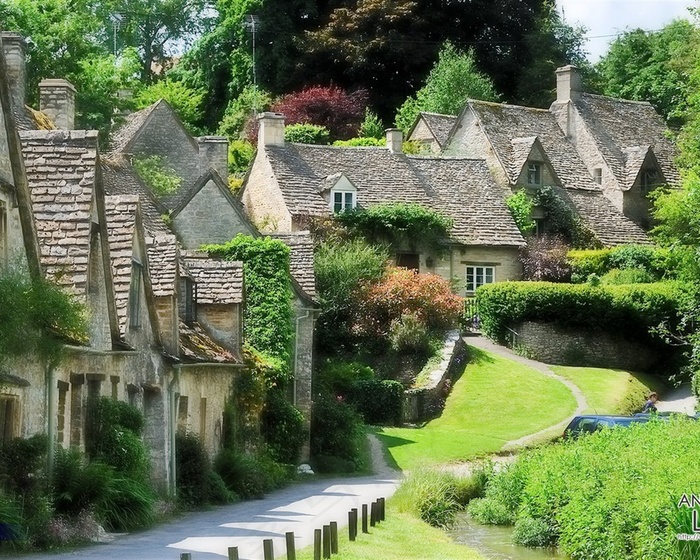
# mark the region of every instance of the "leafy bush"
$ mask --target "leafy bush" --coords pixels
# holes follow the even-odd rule
[[[507,326],[524,321],[546,321],[563,327],[592,328],[612,332],[624,336],[650,339],[649,330],[664,322],[672,326],[678,324],[678,311],[684,296],[678,284],[671,282],[617,286],[603,286],[597,287],[588,285],[520,282],[503,282],[480,287],[477,291],[478,306],[482,329],[491,338],[501,341],[505,340]]]
[[[520,260],[523,265],[523,279],[528,280],[541,281],[568,282],[571,272],[566,259],[568,248],[562,238],[551,236],[545,236],[528,239],[527,244],[520,252]]]
[[[354,406],[362,416],[365,423],[376,425],[385,424],[400,424],[402,417],[403,393],[403,386],[399,381],[385,380],[361,380],[354,384],[348,396],[348,402]]]
[[[297,123],[285,127],[284,138],[286,142],[307,144],[324,145],[329,143],[329,130],[323,126],[305,123]]]
[[[23,494],[31,490],[40,480],[48,446],[48,438],[44,435],[38,434],[26,439],[16,438],[0,446],[0,482],[5,490],[11,493]]]
[[[660,280],[669,274],[675,267],[672,254],[669,250],[650,246],[628,245],[624,245],[612,248],[591,250],[572,250],[568,252],[567,259],[572,270],[572,282],[584,282],[592,274],[603,276],[614,269],[626,270],[631,269],[639,269],[645,271],[655,279]]]
[[[360,382],[374,379],[375,374],[372,368],[358,362],[354,362],[343,360],[326,359],[318,368],[314,375],[313,379],[316,391],[343,397],[349,394],[355,384]]]
[[[305,439],[303,414],[287,400],[279,389],[275,388],[268,391],[261,419],[261,426],[262,434],[272,458],[276,461],[285,464],[296,465],[300,457],[301,449]]]
[[[98,512],[108,529],[115,531],[127,531],[147,527],[153,523],[155,518],[154,509],[155,499],[151,490],[146,482],[126,477],[116,477],[111,483],[107,494],[96,506]]]
[[[164,98],[177,114],[184,125],[195,136],[201,132],[198,126],[202,119],[203,115],[201,107],[205,95],[203,91],[193,89],[180,81],[176,81],[166,77],[166,79],[157,81],[139,90],[134,100],[138,109],[147,107]]]
[[[235,175],[241,175],[246,173],[253,159],[255,152],[255,146],[246,140],[230,140],[228,148],[228,166],[229,172]]]
[[[251,131],[256,123],[254,121],[255,110],[264,111],[268,109],[272,99],[269,93],[253,85],[247,85],[238,97],[230,101],[225,109],[223,118],[219,125],[218,134],[228,137],[230,141],[241,140],[246,137],[246,131]]]
[[[331,140],[351,138],[356,135],[363,120],[367,97],[367,92],[363,90],[358,90],[350,94],[335,86],[313,86],[283,96],[279,101],[272,106],[270,110],[285,114],[287,124],[308,123],[325,127],[329,131]]]
[[[600,279],[602,284],[607,285],[618,285],[633,284],[650,283],[654,282],[654,279],[650,273],[642,269],[632,268],[623,270],[617,269],[613,269],[608,272]]]
[[[515,221],[518,228],[523,236],[527,236],[535,232],[536,224],[532,217],[532,211],[534,204],[531,196],[524,190],[520,190],[506,199],[506,203]]]
[[[317,470],[321,472],[327,472],[323,466],[339,465],[351,472],[363,469],[362,458],[362,442],[365,436],[363,425],[360,417],[352,406],[341,400],[325,396],[319,396],[315,401],[313,406],[311,424],[311,454]],[[340,461],[327,460],[319,458],[335,458]]]
[[[389,333],[389,339],[392,350],[399,352],[405,352],[421,354],[426,354],[429,352],[431,343],[431,334],[423,321],[415,315],[410,313],[405,313],[398,319],[391,322]]]
[[[547,235],[561,238],[575,247],[583,248],[588,247],[594,247],[599,245],[594,235],[572,208],[550,185],[539,188],[533,199],[534,205],[540,208],[544,215]]]
[[[177,434],[176,439],[177,477],[178,501],[186,507],[198,507],[205,506],[211,503],[220,504],[228,503],[233,500],[233,496],[227,489],[220,477],[213,471],[208,455],[197,435],[193,434]]]
[[[333,146],[342,147],[386,147],[386,140],[370,137],[361,137],[357,138],[352,138],[348,140],[338,140],[332,143]]]
[[[691,510],[679,506],[680,498],[697,485],[697,463],[696,450],[700,442],[700,424],[681,418],[673,418],[669,421],[654,421],[622,429],[607,429],[576,440],[568,440],[522,454],[508,471],[491,475],[486,492],[487,500],[511,514],[507,522],[526,520],[518,532],[522,538],[529,537],[535,542],[557,537],[560,550],[571,557],[599,560],[662,558],[679,558],[679,548],[688,544],[677,541],[676,534],[682,531]],[[700,550],[700,543],[695,542],[684,558],[696,558]],[[512,479],[511,468],[517,471],[517,485],[501,479]]]
[[[385,141],[385,128],[380,118],[368,108],[365,109],[364,119],[360,127],[360,137],[367,139],[375,139]]]
[[[538,548],[552,546],[556,541],[557,536],[556,529],[544,520],[530,517],[522,517],[517,519],[514,527],[513,538],[513,542],[519,545],[534,548]]]
[[[176,193],[182,184],[182,179],[177,175],[175,171],[168,167],[165,160],[160,156],[154,155],[146,157],[135,157],[132,161],[134,168],[143,181],[157,197],[164,197]]]
[[[260,499],[267,493],[281,486],[292,478],[292,470],[276,463],[264,455],[251,455],[232,449],[221,449],[215,460],[215,470],[223,480],[228,488],[238,496],[244,499]]]
[[[82,454],[78,449],[65,450],[58,447],[55,459],[53,489],[53,503],[57,513],[74,516],[104,500],[109,491],[115,477],[114,468],[104,463],[98,462],[86,463]]]

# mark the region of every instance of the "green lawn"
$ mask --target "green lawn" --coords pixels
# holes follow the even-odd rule
[[[361,529],[355,542],[348,541],[347,528],[339,530],[339,553],[332,558],[339,560],[370,560],[374,559],[391,560],[403,560],[407,558],[419,558],[423,560],[486,560],[483,556],[463,545],[455,544],[444,531],[430,526],[408,513],[399,513],[388,504],[385,521],[369,529],[369,534],[362,534]],[[297,557],[301,560],[311,560],[313,556],[313,546],[298,552]]]
[[[499,451],[507,441],[533,433],[560,422],[573,413],[576,405],[574,397],[563,384],[519,363],[470,347],[469,354],[471,358],[462,376],[455,384],[441,416],[420,428],[382,428],[377,432],[397,466],[404,471],[431,464],[467,460],[483,454]]]
[[[641,374],[620,370],[597,368],[560,366],[551,366],[552,370],[559,375],[568,379],[577,385],[584,394],[589,405],[585,413],[610,414],[619,414],[626,415],[637,411],[644,403],[649,392],[654,391],[660,392],[663,388],[663,384],[658,378],[645,374]]]

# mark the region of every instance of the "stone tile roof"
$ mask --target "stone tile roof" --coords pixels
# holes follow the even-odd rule
[[[468,163],[474,161],[463,158],[430,158],[410,157],[403,154],[394,154],[385,148],[348,148],[294,144],[286,144],[282,146],[267,146],[266,151],[288,209],[293,216],[316,215],[328,215],[330,211],[328,204],[321,195],[327,176],[342,172],[356,187],[358,206],[366,207],[382,203],[399,202],[414,203],[440,211],[449,211],[452,218],[460,225],[453,233],[456,242],[472,243],[477,239],[486,244],[501,244],[508,236],[496,236],[489,240],[485,233],[470,230],[474,221],[466,220],[458,206],[442,199],[437,191],[441,189],[449,199],[453,195],[447,185],[450,180],[456,180],[462,185],[460,199],[473,197],[487,189],[493,189],[497,193],[500,188],[493,181],[485,165]],[[522,239],[509,213],[506,229],[512,229],[511,239],[516,246],[522,244]],[[491,206],[482,207],[472,206],[484,222],[500,218],[488,216]],[[463,167],[472,165],[472,174],[466,175],[458,171],[459,165],[455,161],[462,161]],[[469,193],[471,184],[480,186]],[[432,185],[432,176],[438,177]]]
[[[316,292],[314,268],[314,246],[312,238],[308,232],[299,232],[295,233],[280,233],[272,234],[271,237],[278,239],[286,244],[290,249],[290,273],[304,292],[312,299],[316,299]]]
[[[177,273],[180,256],[179,248],[175,235],[171,234],[172,233],[152,235],[147,230],[145,240],[148,258],[150,275],[153,293],[154,297],[168,296],[172,295],[176,290],[176,285]]]
[[[207,255],[189,252],[183,257],[187,268],[188,274],[197,285],[197,302],[201,304],[239,304],[243,302],[243,263],[239,261],[230,261],[209,258]]]
[[[48,276],[83,301],[86,295],[88,264],[90,250],[91,214],[96,173],[97,145],[97,131],[23,131],[21,135],[22,147],[41,252],[41,264]]]
[[[411,157],[411,163],[423,177],[424,182],[436,195],[433,200],[433,207],[453,220],[452,236],[461,243],[468,245],[479,245],[520,246],[524,245],[524,240],[506,205],[502,190],[494,183],[487,166],[483,160],[455,158],[433,158]]]
[[[609,165],[621,188],[626,189],[631,187],[630,178],[636,178],[642,162],[637,158],[625,158],[631,148],[642,149],[646,146],[650,146],[656,157],[665,179],[672,184],[678,184],[680,180],[677,170],[674,165],[676,150],[673,144],[667,137],[667,127],[662,118],[649,103],[617,99],[603,96],[583,93],[574,103],[579,114],[586,124],[595,141],[598,148]]]
[[[132,270],[133,248],[136,221],[139,205],[139,198],[135,195],[105,196],[105,210],[113,281],[118,322],[121,334],[125,336]]]
[[[455,124],[457,123],[458,117],[453,115],[449,115],[427,112],[421,112],[420,115],[423,119],[435,138],[441,148],[444,147]]]
[[[158,104],[157,102],[139,111],[127,115],[123,123],[115,130],[110,134],[109,151],[114,152],[121,152],[127,148],[129,143],[133,140]]]
[[[213,362],[235,364],[239,364],[243,361],[231,352],[211,339],[199,323],[195,322],[188,326],[184,321],[179,321],[179,328],[180,356],[183,361],[190,362]]]
[[[575,148],[566,138],[555,117],[547,110],[512,105],[470,100],[467,107],[474,113],[508,175],[511,185],[516,183],[529,153],[522,157],[529,143],[531,148],[535,138],[540,143],[556,174],[566,189],[598,189]]]

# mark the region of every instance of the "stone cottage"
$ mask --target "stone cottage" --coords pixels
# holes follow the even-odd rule
[[[248,216],[264,230],[276,234],[292,235],[304,228],[308,216],[327,216],[337,211],[392,202],[411,202],[435,210],[454,221],[447,250],[437,255],[421,245],[419,239],[411,246],[403,247],[395,256],[396,264],[426,272],[434,272],[449,280],[458,279],[461,294],[472,294],[479,285],[499,280],[517,279],[521,273],[518,252],[524,241],[505,203],[500,187],[494,182],[484,161],[463,157],[415,157],[403,153],[401,132],[397,130],[387,131],[387,147],[355,148],[304,145],[284,142],[284,115],[264,112],[260,117],[259,142],[257,153],[242,189],[241,200]]]
[[[30,273],[51,279],[83,304],[89,313],[89,338],[86,343],[66,345],[66,357],[56,368],[45,371],[44,365],[27,358],[9,363],[0,392],[1,439],[46,432],[54,444],[84,449],[88,402],[96,397],[107,396],[131,403],[143,411],[146,422],[144,439],[150,449],[153,478],[159,486],[174,488],[176,462],[174,441],[177,430],[196,432],[212,455],[219,449],[224,405],[232,384],[243,368],[240,352],[240,320],[243,292],[242,263],[220,263],[207,259],[197,260],[190,271],[189,261],[172,234],[143,204],[138,194],[108,193],[95,132],[57,129],[55,124],[72,125],[71,87],[59,84],[65,96],[54,93],[49,96],[53,119],[24,107],[23,94],[24,56],[14,56],[23,45],[16,34],[2,34],[3,52],[10,52],[8,71],[0,73],[0,114],[3,126],[0,140],[0,232],[6,260],[17,258],[27,263]],[[201,310],[197,301],[187,297],[187,282],[201,297]],[[15,125],[14,115],[20,115],[21,128]],[[54,130],[36,130],[38,123]]]
[[[222,244],[239,234],[256,237],[260,235],[258,228],[248,219],[241,205],[228,188],[228,142],[226,138],[210,136],[195,138],[186,130],[178,116],[165,100],[161,100],[146,108],[127,116],[125,123],[114,131],[110,139],[110,152],[106,155],[103,167],[109,192],[138,194],[149,215],[156,221],[162,222],[161,216],[167,216],[171,227],[183,248],[189,251],[197,251],[203,244]],[[311,239],[307,233],[302,232],[278,238],[290,247],[290,270],[293,295],[293,330],[294,334],[292,364],[294,379],[292,402],[303,412],[308,430],[310,426],[314,327],[318,312],[313,271],[313,255]],[[181,183],[176,193],[158,198],[144,185],[130,164],[131,159],[157,156],[180,177]]]

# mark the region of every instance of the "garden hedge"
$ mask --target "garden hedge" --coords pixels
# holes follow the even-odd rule
[[[674,282],[663,282],[648,284],[594,286],[586,284],[570,284],[539,282],[504,282],[481,286],[476,294],[481,327],[486,335],[498,341],[505,341],[508,327],[526,321],[545,321],[564,327],[595,329],[633,338],[649,337],[650,329],[664,322],[672,326],[677,324],[683,293],[679,284]]]
[[[631,245],[624,245],[612,248],[588,250],[571,250],[567,255],[567,260],[571,268],[573,282],[585,282],[591,274],[602,276],[615,269],[643,269],[658,280],[664,277],[669,269],[673,269],[670,250],[651,246]]]

